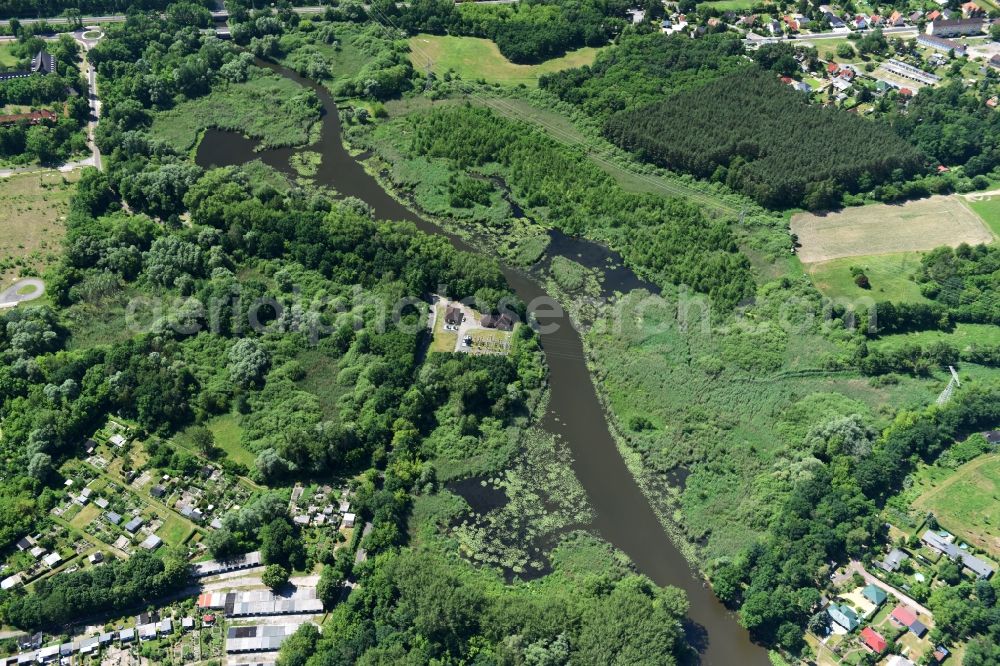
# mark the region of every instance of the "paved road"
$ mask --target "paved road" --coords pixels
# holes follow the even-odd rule
[[[789,36],[775,37],[766,37],[760,36],[756,39],[744,39],[744,42],[758,44],[780,42],[802,42],[807,43],[820,40],[843,39],[852,34],[865,34],[870,31],[849,31],[843,32],[820,33],[805,35],[798,35],[793,38]],[[918,33],[917,28],[912,26],[882,28],[883,35],[905,37],[910,36],[916,37]]]
[[[55,25],[60,25],[70,23],[81,23],[85,25],[94,24],[122,22],[126,20],[126,14],[111,14],[107,15],[82,17],[78,19],[74,18],[58,17],[28,18],[16,19],[23,25],[44,22]],[[294,11],[301,14],[312,14],[325,12],[326,6],[317,6],[315,7],[294,7]],[[230,17],[227,10],[217,10],[211,12],[213,19],[217,21],[225,21]],[[0,21],[0,26],[9,26],[10,19]]]
[[[89,164],[79,166],[93,166],[100,170],[103,170],[101,155],[96,142],[95,134],[98,122],[100,118],[102,106],[98,93],[96,71],[92,64],[86,59],[86,54],[99,40],[84,39],[83,35],[88,31],[84,29],[73,33],[74,38],[83,48],[86,73],[88,84],[88,100],[90,107],[90,118],[87,125],[87,140],[92,152]]]
[[[88,81],[88,99],[91,111],[87,127],[87,141],[91,151],[91,156],[82,160],[78,160],[65,163],[56,168],[61,172],[68,172],[88,166],[94,166],[99,169],[103,169],[101,154],[96,144],[95,135],[97,124],[100,117],[102,105],[98,95],[96,71],[90,63],[85,61],[85,70]],[[15,175],[48,171],[50,168],[37,165],[0,169],[0,179]],[[88,40],[83,38],[86,28],[72,33],[73,38],[80,44],[83,49],[85,58],[86,52],[96,44],[98,40]],[[15,40],[13,36],[0,36],[0,42]]]
[[[40,297],[44,294],[45,290],[44,281],[34,278],[26,278],[18,281],[5,290],[0,291],[0,309],[12,307],[20,303],[36,299]],[[37,289],[29,293],[22,294],[17,293],[22,289],[29,286],[33,286]]]
[[[859,561],[853,560],[847,565],[845,573],[837,576],[832,580],[836,584],[840,584],[852,577],[854,573],[860,574],[867,584],[872,584],[895,596],[901,601],[913,609],[926,616],[933,617],[933,613],[929,609],[901,591],[885,583],[865,570],[864,566]]]

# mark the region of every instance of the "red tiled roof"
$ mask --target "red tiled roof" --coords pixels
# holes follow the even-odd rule
[[[44,108],[43,110],[33,111],[26,113],[8,114],[0,115],[0,124],[5,124],[14,123],[23,120],[28,120],[32,122],[37,122],[41,120],[56,120],[57,117],[55,113]]]
[[[908,627],[916,621],[916,616],[914,612],[908,608],[902,605],[898,605],[891,613],[892,618],[904,626]]]
[[[887,646],[887,642],[885,638],[875,631],[870,627],[866,627],[862,630],[860,635],[863,641],[871,650],[877,654],[879,654],[885,650]]]
[[[827,71],[830,73],[834,73],[839,70],[839,65],[831,62],[827,66]]]

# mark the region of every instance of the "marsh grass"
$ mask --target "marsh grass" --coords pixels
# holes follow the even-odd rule
[[[195,144],[201,131],[208,127],[239,132],[249,137],[260,140],[263,148],[303,145],[310,141],[310,129],[319,117],[318,111],[306,101],[314,94],[291,80],[258,70],[256,77],[244,83],[236,83],[220,86],[207,95],[182,102],[170,110],[156,114],[151,128],[152,134],[182,153],[189,151]],[[272,112],[260,113],[261,105],[266,105]]]

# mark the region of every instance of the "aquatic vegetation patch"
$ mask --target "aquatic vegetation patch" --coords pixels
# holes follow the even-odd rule
[[[572,472],[570,455],[566,447],[551,434],[535,429],[524,435],[522,449],[508,469],[495,475],[476,477],[449,484],[449,490],[461,495],[470,507],[452,520],[451,533],[458,540],[461,553],[474,562],[501,569],[508,580],[537,578],[551,571],[548,550],[569,530],[586,527],[593,517],[583,489]]]

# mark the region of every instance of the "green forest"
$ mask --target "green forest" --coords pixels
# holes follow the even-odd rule
[[[699,88],[677,93],[648,106],[610,116],[604,128],[613,142],[653,163],[724,183],[769,208],[801,207],[817,210],[839,207],[843,192],[867,191],[886,182],[906,180],[922,172],[923,157],[917,150],[893,134],[886,124],[866,121],[836,109],[814,107],[770,72],[749,68],[716,79]],[[852,137],[849,141],[830,140],[834,137]]]
[[[606,174],[575,151],[569,150],[522,124],[509,121],[486,109],[463,105],[407,118],[404,131],[392,134],[396,142],[407,141],[403,149],[412,156],[446,158],[463,171],[498,169],[523,208],[537,212],[550,225],[569,233],[598,238],[621,250],[626,260],[643,273],[664,284],[686,284],[728,307],[748,295],[752,282],[747,261],[740,253],[726,224],[710,220],[697,208],[680,200],[625,192]]]

